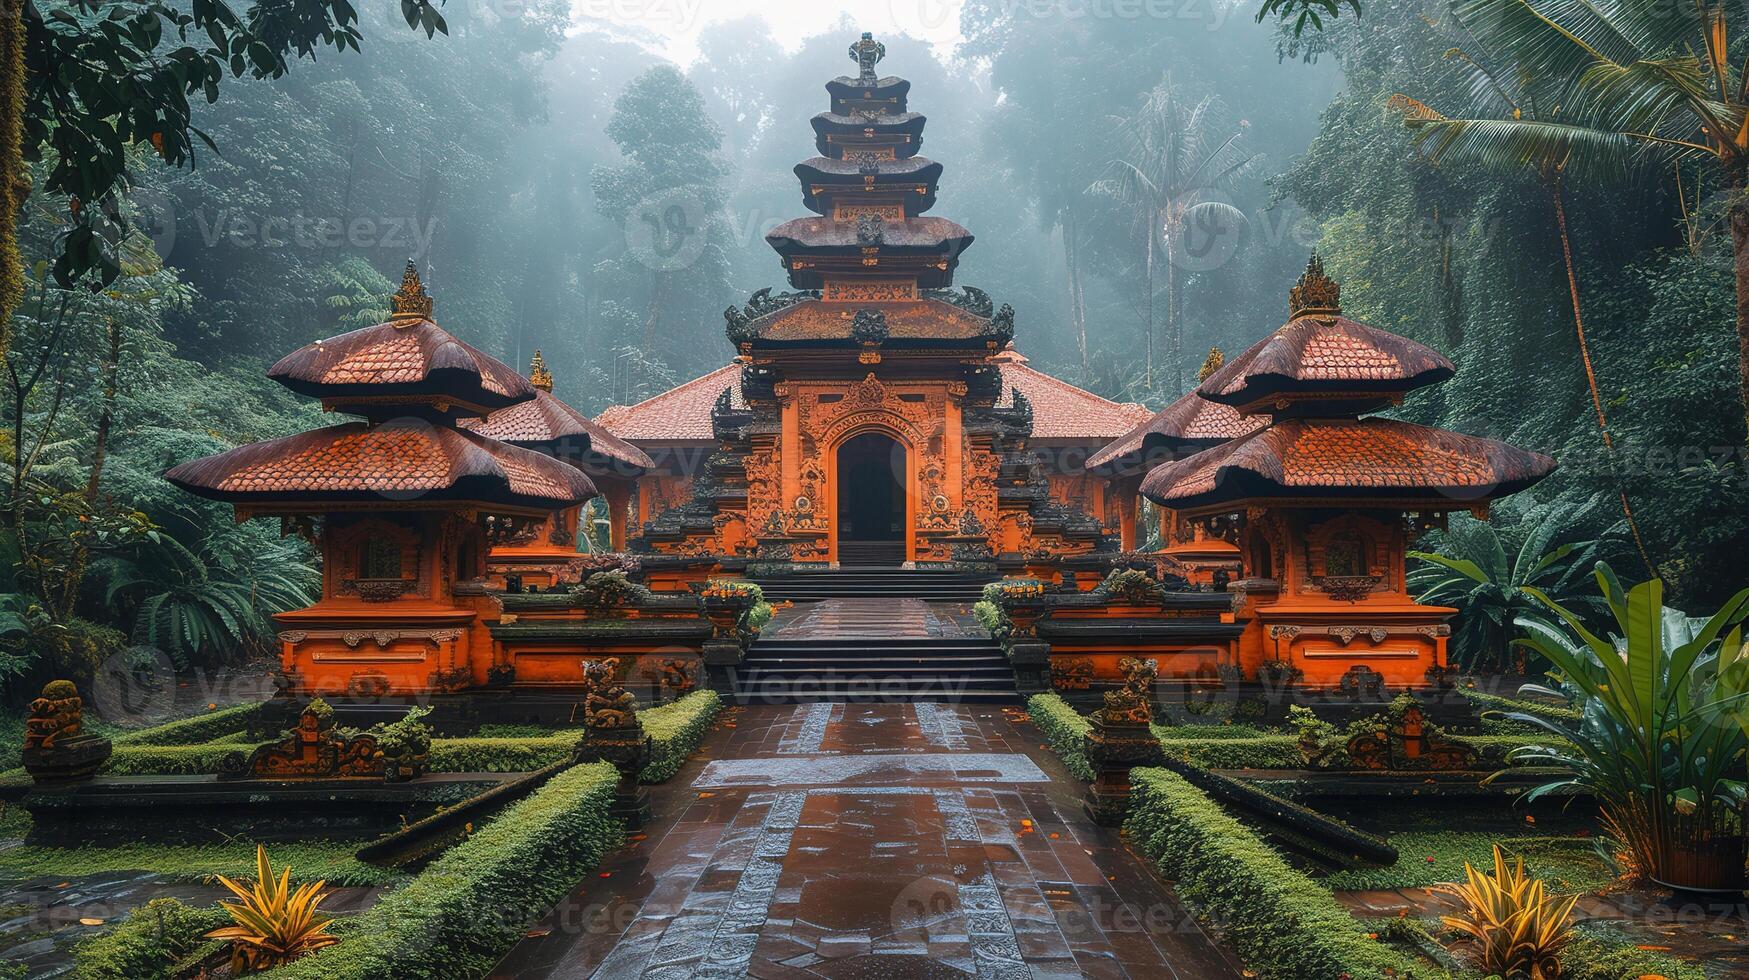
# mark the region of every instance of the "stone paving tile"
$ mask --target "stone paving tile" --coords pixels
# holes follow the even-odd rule
[[[1110,832],[1093,826],[1080,812],[1080,787],[1038,745],[1038,732],[995,709],[948,705],[848,704],[827,706],[825,729],[810,752],[821,715],[805,705],[738,708],[707,740],[705,755],[652,795],[660,821],[584,883],[492,972],[494,980],[670,977],[848,978],[1220,978],[1240,975],[1235,961],[1204,934],[1157,878]],[[607,910],[593,917],[559,914],[579,909]]]

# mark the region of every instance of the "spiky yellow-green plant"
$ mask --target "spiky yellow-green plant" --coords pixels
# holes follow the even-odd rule
[[[1571,938],[1570,914],[1579,896],[1554,896],[1546,894],[1544,884],[1528,875],[1521,857],[1509,867],[1501,847],[1493,846],[1494,870],[1492,876],[1465,863],[1466,882],[1436,885],[1432,890],[1455,897],[1464,905],[1458,914],[1440,918],[1445,926],[1473,937],[1478,945],[1481,969],[1493,976],[1550,980],[1559,975],[1559,954]]]
[[[232,916],[235,924],[209,932],[207,938],[231,940],[233,969],[239,973],[260,971],[287,963],[339,941],[326,932],[332,919],[318,914],[318,905],[327,894],[321,891],[326,881],[307,883],[291,891],[289,864],[275,879],[264,846],[257,845],[257,879],[246,886],[219,875],[217,879],[239,899],[239,903],[221,902],[221,907]]]

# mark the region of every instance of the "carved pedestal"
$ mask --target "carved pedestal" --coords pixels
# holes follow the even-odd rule
[[[88,779],[104,765],[112,754],[112,743],[107,737],[91,734],[82,734],[56,740],[51,746],[27,747],[23,750],[22,765],[38,785],[67,783]]]
[[[22,765],[38,784],[68,783],[89,778],[107,761],[113,751],[110,739],[83,731],[83,702],[74,684],[65,680],[57,680],[45,685],[40,696],[30,703],[22,753]]]
[[[1009,657],[1015,675],[1017,691],[1024,696],[1050,692],[1051,688],[1051,678],[1050,643],[1034,640],[1016,640],[1009,646]]]
[[[702,649],[702,659],[706,673],[706,682],[711,690],[726,698],[735,695],[735,670],[742,661],[743,649],[739,643],[731,640],[712,640],[705,643]]]
[[[1084,809],[1095,822],[1103,826],[1120,826],[1127,815],[1131,795],[1130,770],[1135,767],[1160,765],[1163,760],[1162,750],[1145,722],[1114,724],[1105,722],[1097,712],[1092,718],[1092,729],[1085,738],[1086,753],[1096,778],[1089,787]]]
[[[648,791],[639,781],[639,774],[650,759],[651,745],[640,724],[634,720],[631,725],[618,728],[588,728],[577,746],[576,755],[579,762],[605,761],[614,765],[620,775],[615,802],[611,812],[614,817],[623,821],[628,830],[640,829],[650,820],[651,814]]]

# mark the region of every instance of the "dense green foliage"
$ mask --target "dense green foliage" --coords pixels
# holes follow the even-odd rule
[[[1552,768],[1557,778],[1529,792],[1528,799],[1577,785],[1593,793],[1611,829],[1633,853],[1636,863],[1655,879],[1669,880],[1703,841],[1716,835],[1740,836],[1749,789],[1742,776],[1749,753],[1749,728],[1742,707],[1749,694],[1749,657],[1745,656],[1742,622],[1749,614],[1749,588],[1737,593],[1709,618],[1692,618],[1664,605],[1662,585],[1656,578],[1625,590],[1609,567],[1600,565],[1595,578],[1616,622],[1608,639],[1589,632],[1575,614],[1547,596],[1533,592],[1562,621],[1559,627],[1531,619],[1519,620],[1529,643],[1556,668],[1565,684],[1584,699],[1579,722],[1554,720],[1540,714],[1507,715],[1511,719],[1544,730],[1557,738],[1514,750],[1511,759]]]
[[[577,765],[553,778],[534,794],[509,808],[462,843],[445,852],[408,883],[390,893],[351,923],[339,945],[263,975],[276,980],[369,980],[382,977],[437,978],[483,975],[525,930],[621,840],[622,830],[608,815],[618,777],[610,764]]]
[[[1328,889],[1294,868],[1207,795],[1176,774],[1164,769],[1133,769],[1131,782],[1137,793],[1125,828],[1132,841],[1175,883],[1176,891],[1204,916],[1222,922],[1224,936],[1256,974],[1264,979],[1349,976],[1357,980],[1381,980],[1385,977],[1432,977],[1438,974],[1369,935],[1367,929],[1340,906]]]
[[[1419,603],[1454,607],[1459,611],[1450,643],[1452,663],[1468,670],[1504,670],[1513,666],[1511,640],[1517,637],[1513,623],[1520,615],[1547,619],[1544,609],[1523,588],[1532,586],[1578,610],[1599,612],[1603,601],[1578,591],[1598,557],[1601,542],[1597,538],[1556,544],[1576,527],[1587,527],[1604,499],[1600,493],[1576,508],[1558,505],[1533,507],[1512,529],[1516,542],[1494,524],[1459,516],[1448,532],[1437,534],[1433,551],[1411,551],[1408,556],[1420,563],[1409,572],[1408,585]]]
[[[121,924],[102,934],[86,940],[75,948],[72,976],[77,980],[170,980],[179,975],[183,961],[207,945],[204,939],[206,933],[229,922],[229,916],[217,906],[192,907],[172,898],[158,898],[134,909]]]
[[[1085,738],[1091,727],[1090,722],[1056,694],[1039,694],[1029,698],[1027,704],[1029,717],[1044,736],[1047,744],[1071,773],[1081,779],[1091,781],[1094,775],[1086,755]]]

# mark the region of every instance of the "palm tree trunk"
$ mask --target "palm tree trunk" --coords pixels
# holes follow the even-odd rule
[[[22,158],[22,136],[24,105],[26,29],[24,19],[26,0],[0,0],[0,319],[8,321],[23,297],[23,270],[17,242],[17,214],[29,190],[28,172]]]
[[[1658,576],[1658,571],[1649,554],[1626,492],[1622,489],[1613,439],[1600,395],[1584,329],[1576,270],[1572,252],[1560,177],[1556,175],[1549,183],[1563,254],[1580,353],[1597,421],[1605,448],[1612,479],[1616,482],[1619,500],[1640,556],[1650,576]],[[1739,330],[1743,323],[1743,305],[1739,298]],[[1739,262],[1739,297],[1744,274]]]
[[[1155,255],[1153,230],[1151,224],[1146,233],[1145,284],[1145,295],[1144,300],[1146,340],[1146,386],[1151,395],[1154,388],[1155,319],[1154,314],[1154,269]]]
[[[122,328],[118,318],[110,316],[108,326],[108,350],[100,369],[100,383],[102,387],[102,407],[94,432],[93,458],[85,494],[87,505],[96,502],[106,458],[107,444],[112,426],[117,392],[117,377],[121,347]]]
[[[1182,359],[1182,286],[1177,268],[1173,262],[1169,242],[1166,258],[1166,282],[1168,346],[1167,352],[1169,377],[1174,398],[1183,394]]]
[[[1076,336],[1083,378],[1089,369],[1089,358],[1084,301],[1077,236],[1078,230],[1073,208],[1064,208],[1060,225],[1062,231],[1065,262],[1067,269],[1071,320]]]

